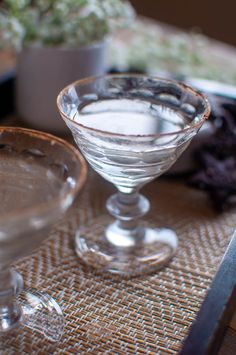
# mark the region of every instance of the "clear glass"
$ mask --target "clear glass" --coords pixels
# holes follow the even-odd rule
[[[28,254],[39,245],[48,235],[50,227],[62,216],[72,203],[75,197],[85,182],[87,170],[85,161],[78,151],[70,145],[59,138],[54,137],[45,133],[19,128],[0,127],[0,263],[0,336],[10,331],[17,326],[26,326],[41,333],[51,341],[58,341],[63,333],[64,318],[61,308],[51,296],[41,291],[30,288],[24,289],[21,275],[10,268],[11,263]]]
[[[140,188],[162,174],[171,167],[186,148],[210,113],[209,104],[203,95],[184,85],[173,81],[141,75],[109,75],[77,81],[65,88],[59,95],[57,101],[58,107],[62,117],[72,133],[76,143],[92,168],[107,180],[115,185],[118,192],[108,199],[106,206],[109,213],[115,219],[101,230],[102,221],[91,221],[90,225],[79,231],[76,236],[76,252],[85,263],[101,270],[123,274],[140,274],[163,267],[173,256],[176,252],[177,246],[177,236],[173,230],[166,228],[156,228],[139,219],[149,211],[149,201],[139,193]]]

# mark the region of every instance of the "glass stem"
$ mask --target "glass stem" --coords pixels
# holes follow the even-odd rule
[[[22,312],[21,308],[17,302],[16,297],[21,291],[23,288],[23,280],[21,276],[16,272],[8,268],[0,268],[0,333],[5,332],[11,329],[16,325],[17,325],[20,320]]]
[[[139,219],[145,215],[148,211],[150,207],[149,201],[145,197],[141,195],[137,191],[133,191],[129,193],[119,191],[110,197],[107,201],[106,205],[108,210],[110,214],[116,218],[115,222],[109,226],[106,232],[107,239],[114,244],[121,244],[131,245],[137,242],[137,238],[143,238],[144,234],[144,229],[139,224]],[[123,235],[123,239],[121,238]]]

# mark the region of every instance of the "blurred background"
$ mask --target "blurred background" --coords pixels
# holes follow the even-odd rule
[[[132,4],[140,15],[148,16],[159,21],[168,23],[184,29],[190,29],[194,27],[201,29],[204,34],[211,37],[236,46],[236,23],[235,19],[236,13],[236,0],[230,0],[218,1],[212,0],[197,0],[199,1],[191,0],[164,1],[154,0],[131,0]]]

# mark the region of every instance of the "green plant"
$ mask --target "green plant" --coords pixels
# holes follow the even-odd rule
[[[87,45],[101,40],[119,26],[123,26],[128,20],[128,22],[134,17],[134,10],[128,1],[116,0],[19,0],[5,0],[0,3],[0,42],[2,46],[13,48],[18,50],[30,44],[49,46],[58,46],[75,47]]]

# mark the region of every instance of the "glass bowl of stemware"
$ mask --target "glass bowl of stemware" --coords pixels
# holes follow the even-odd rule
[[[66,87],[58,96],[57,103],[61,116],[71,131],[75,141],[92,168],[104,178],[116,186],[118,192],[108,199],[106,205],[108,212],[114,219],[101,229],[103,222],[92,221],[77,232],[75,240],[77,254],[85,263],[103,271],[131,275],[141,274],[161,268],[175,255],[178,243],[176,233],[171,229],[151,226],[143,221],[139,221],[149,210],[149,201],[139,193],[139,189],[165,172],[173,165],[189,144],[209,115],[210,109],[208,101],[202,94],[183,84],[174,81],[142,75],[121,74],[119,75],[108,75],[80,80]]]
[[[18,326],[26,326],[41,333],[48,339],[52,341],[58,341],[63,333],[64,318],[60,307],[51,296],[42,291],[29,288],[24,290],[22,276],[10,268],[11,263],[28,254],[39,245],[48,236],[49,228],[66,212],[85,183],[87,170],[85,161],[77,149],[61,139],[45,133],[22,128],[0,127],[0,257],[0,336]]]

